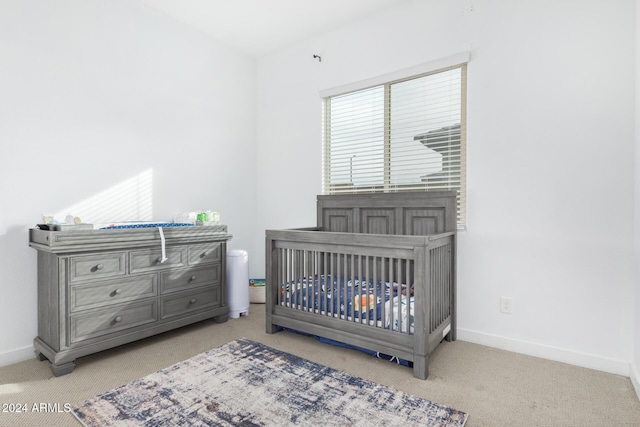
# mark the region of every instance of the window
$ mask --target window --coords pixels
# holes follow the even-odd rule
[[[430,190],[456,190],[458,195],[458,223],[463,227],[465,219],[466,65],[466,61],[406,76],[407,72],[375,79],[350,86],[326,91],[324,95],[323,176],[323,194]],[[446,59],[450,62],[460,60],[458,56]]]

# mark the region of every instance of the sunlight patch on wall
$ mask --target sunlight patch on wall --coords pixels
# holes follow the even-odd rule
[[[153,219],[153,199],[152,195],[153,169],[148,169],[131,178],[124,181],[83,201],[57,212],[54,216],[56,220],[63,221],[67,215],[78,217],[85,223],[98,224],[127,221],[148,221]]]

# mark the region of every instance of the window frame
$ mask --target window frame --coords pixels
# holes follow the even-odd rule
[[[415,190],[420,187],[419,183],[403,184],[391,184],[391,108],[389,100],[391,86],[398,83],[444,72],[459,68],[461,72],[460,117],[460,159],[459,170],[460,186],[458,190],[458,228],[463,230],[466,226],[466,179],[467,87],[467,66],[470,53],[466,52],[438,60],[370,79],[326,90],[319,92],[322,99],[322,118],[323,122],[322,131],[322,194],[393,192]],[[331,98],[376,87],[383,87],[384,93],[384,126],[383,183],[379,185],[363,185],[340,191],[332,191],[330,179],[331,155]],[[425,182],[424,187],[425,191],[429,190],[429,184]]]

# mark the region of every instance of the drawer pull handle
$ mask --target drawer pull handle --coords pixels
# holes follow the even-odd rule
[[[162,257],[158,257],[156,261],[156,263],[162,263],[163,258]]]
[[[114,292],[116,295],[121,294],[122,290],[119,288],[114,291]]]
[[[191,281],[195,281],[196,279],[196,275],[192,275],[190,278]]]
[[[194,298],[190,300],[190,304],[195,304],[197,300],[198,299]]]
[[[102,270],[104,267],[104,265],[103,264],[99,264],[95,267],[97,271],[98,270]]]
[[[208,252],[206,251],[201,254],[201,258],[205,258],[208,254]]]
[[[114,320],[114,323],[118,323],[122,321],[122,317],[121,316],[117,316]]]

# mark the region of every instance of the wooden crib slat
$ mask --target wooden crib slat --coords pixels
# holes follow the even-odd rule
[[[304,300],[303,296],[304,278],[304,273],[303,269],[304,265],[304,251],[298,250],[294,252],[296,252],[296,260],[295,264],[296,274],[295,272],[296,280],[296,306],[298,309],[302,309],[303,302]]]
[[[289,307],[295,307],[294,303],[295,295],[295,285],[294,280],[293,261],[294,251],[295,250],[291,249],[287,251],[287,283],[289,284],[288,289],[288,295]]]
[[[380,267],[381,281],[383,286],[385,286],[384,292],[386,296],[386,283],[389,283],[388,279],[386,276],[386,265],[387,257],[381,257],[381,263]],[[386,309],[387,305],[383,296],[383,302],[381,305],[381,311],[382,327],[386,329],[387,315],[388,315]],[[389,300],[391,305],[393,299],[392,288],[392,284],[388,284],[390,285],[390,298]]]
[[[309,266],[308,257],[309,255],[307,250],[302,250],[301,256],[303,264],[302,269],[302,287],[304,291],[300,293],[303,295],[302,300],[302,304],[301,309],[308,312],[309,296],[309,289],[310,289],[308,277],[308,272]]]
[[[389,320],[390,330],[395,330],[396,324],[395,316],[395,312],[393,308],[394,288],[394,283],[396,280],[394,276],[394,258],[390,257],[389,256],[387,264],[387,271],[388,277],[387,279],[390,284],[391,290],[391,298],[389,308]]]
[[[430,313],[430,328],[429,332],[432,332],[434,327],[437,325],[437,297],[439,282],[437,278],[438,266],[437,257],[438,259],[438,250],[434,248],[431,252],[430,257],[432,263],[432,267],[430,273],[430,280],[432,284],[429,290],[431,293],[431,300],[432,302],[429,313]]]
[[[443,284],[441,288],[441,324],[449,315],[449,296],[451,292],[450,285],[450,268],[446,268],[450,265],[449,250],[450,246],[448,245],[442,248],[441,255],[441,265],[440,269],[442,277]]]
[[[398,293],[398,306],[397,313],[398,323],[398,327],[397,331],[402,334],[403,328],[403,320],[401,303],[402,301],[402,285],[404,282],[402,275],[402,260],[398,260],[397,265],[397,271]]]
[[[439,248],[431,250],[431,258],[432,262],[431,277],[432,306],[431,311],[431,333],[439,324],[440,315],[439,310],[439,293],[442,282],[439,269],[440,263],[440,252]]]
[[[370,280],[371,280],[369,264],[370,259],[369,256],[365,256],[365,264],[364,285],[361,279],[361,295],[365,296],[364,297],[364,301],[361,297],[361,317],[364,317],[364,322],[368,324],[370,323],[369,319],[370,307],[370,300],[369,296],[370,292]]]
[[[346,314],[348,315],[347,319],[352,319],[352,321],[355,321],[355,302],[354,298],[355,292],[355,277],[356,279],[355,266],[356,262],[355,261],[356,257],[354,255],[350,255],[350,289],[351,301],[348,301],[349,312]]]
[[[315,303],[315,282],[314,278],[316,265],[315,262],[315,251],[308,251],[307,259],[308,267],[306,272],[307,286],[307,305],[306,310],[310,312],[314,311]]]
[[[406,334],[411,334],[411,322],[410,320],[412,315],[411,311],[411,303],[410,305],[411,295],[411,262],[407,260],[405,260],[406,267],[405,276],[406,293],[405,297],[406,311],[407,316],[406,317]]]
[[[330,254],[324,250],[323,255],[322,283],[321,291],[323,300],[320,313],[325,316],[327,315],[328,298],[327,294],[329,289],[330,271],[330,262],[329,264]]]
[[[436,298],[437,303],[436,308],[436,323],[438,327],[444,319],[444,293],[446,286],[446,277],[442,268],[444,261],[445,261],[443,247],[437,248],[436,258],[437,268],[437,274],[434,280],[435,280],[434,287],[437,291]]]
[[[284,305],[285,301],[284,296],[285,296],[287,279],[286,276],[286,269],[285,271],[286,266],[285,262],[284,257],[286,251],[284,249],[280,249],[277,251],[278,261],[278,265],[277,269],[278,273],[278,283],[280,287],[278,290],[278,299],[280,305]]]
[[[346,271],[344,267],[345,259],[343,259],[347,256],[341,253],[337,255],[338,267],[338,276],[337,280],[339,289],[336,302],[337,307],[336,316],[342,316],[342,303],[345,302],[345,290],[347,286],[345,275],[346,275]]]
[[[314,269],[314,274],[312,279],[314,291],[313,290],[314,309],[314,313],[316,308],[320,306],[320,288],[321,273],[320,270],[320,252],[314,250],[314,262],[315,260]]]
[[[383,285],[378,286],[377,263],[377,257],[372,257],[372,280],[374,293],[373,304],[373,320],[376,327],[378,326],[378,318],[379,313],[378,306],[378,301],[381,301],[381,304],[384,304],[384,296],[379,295],[383,290]],[[383,321],[385,319],[380,319]]]

